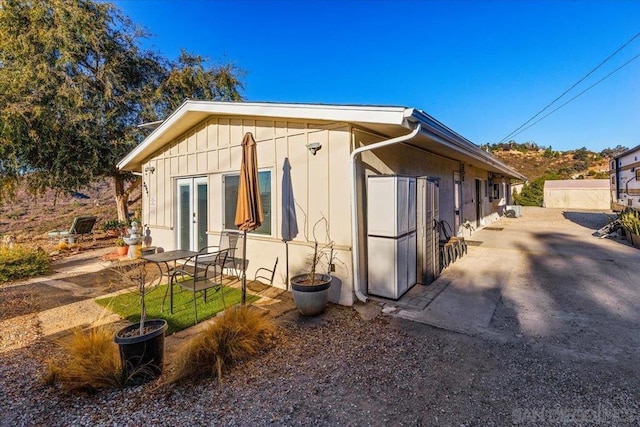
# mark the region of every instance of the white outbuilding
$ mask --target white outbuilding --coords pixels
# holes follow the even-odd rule
[[[609,210],[611,201],[609,181],[606,179],[580,179],[578,180],[546,180],[544,186],[544,207],[549,208],[579,209],[592,210]]]

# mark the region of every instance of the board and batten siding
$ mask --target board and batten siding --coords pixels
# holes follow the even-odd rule
[[[439,189],[439,209],[440,219],[445,221],[453,228],[455,223],[454,194],[454,173],[461,171],[461,162],[429,152],[407,144],[399,144],[391,146],[384,147],[371,152],[363,152],[362,157],[364,171],[360,174],[364,176],[388,174],[392,175],[427,176],[440,178]],[[465,172],[461,177],[460,224],[469,221],[474,228],[476,227],[476,194],[475,179],[481,179],[481,213],[480,222],[482,227],[499,219],[499,213],[506,204],[506,197],[491,202],[486,194],[486,188],[488,177],[488,171],[484,169],[465,164]],[[357,147],[369,145],[387,139],[362,129],[354,128],[353,131],[355,143]],[[470,236],[469,229],[462,227],[458,230],[462,235]],[[502,190],[500,194],[505,194],[507,186],[501,179]],[[358,201],[361,211],[366,206],[365,200]],[[366,192],[359,192],[363,194],[366,198]],[[365,240],[360,240],[363,245]]]
[[[209,215],[207,227],[210,245],[217,245],[224,221],[223,192],[223,175],[239,173],[242,155],[241,143],[245,132],[251,132],[255,137],[259,171],[271,171],[272,219],[271,236],[251,235],[247,247],[248,277],[253,277],[253,271],[260,267],[272,267],[275,256],[280,257],[275,282],[283,285],[286,272],[284,266],[285,247],[281,240],[282,169],[285,158],[289,158],[299,232],[298,236],[290,244],[290,274],[307,270],[311,245],[306,239],[313,240],[313,227],[323,216],[327,220],[329,234],[337,249],[336,275],[351,284],[351,243],[349,189],[349,157],[351,140],[349,124],[340,123],[264,120],[245,118],[210,117],[171,142],[144,162],[142,170],[151,167],[156,168],[153,174],[144,173],[143,178],[149,193],[143,192],[143,221],[151,227],[154,246],[161,246],[168,250],[175,248],[175,232],[174,227],[176,179],[186,177],[208,177]],[[327,228],[321,224],[316,227],[317,240],[325,241]],[[305,146],[316,141],[323,147],[314,156]],[[343,296],[333,295],[332,300],[344,300]],[[342,293],[351,293],[350,285]]]

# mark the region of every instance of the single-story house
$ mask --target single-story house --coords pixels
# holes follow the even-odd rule
[[[543,206],[547,208],[582,209],[593,210],[609,210],[611,202],[609,180],[605,179],[580,179],[576,180],[549,180],[545,181],[543,193]]]
[[[321,242],[332,241],[333,264],[324,266],[335,278],[330,291],[330,301],[351,306],[357,298],[365,299],[368,293],[367,202],[367,176],[380,175],[427,176],[439,185],[439,219],[448,222],[454,234],[465,235],[496,220],[510,201],[510,180],[526,178],[419,109],[393,106],[295,104],[239,102],[216,102],[187,100],[117,164],[119,169],[142,174],[145,189],[142,194],[142,222],[149,226],[154,245],[166,249],[196,249],[208,245],[216,245],[223,230],[234,229],[235,204],[242,150],[240,145],[246,132],[252,133],[256,141],[260,184],[265,222],[247,237],[247,276],[251,278],[258,267],[273,267],[275,259],[279,258],[274,285],[285,288],[285,245],[281,239],[283,176],[288,173],[293,193],[299,233],[288,245],[290,276],[307,270],[314,237]]]

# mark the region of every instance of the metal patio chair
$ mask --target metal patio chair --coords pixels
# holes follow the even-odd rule
[[[192,263],[193,267],[188,269],[184,268],[174,270],[170,277],[169,287],[170,289],[170,313],[173,314],[173,286],[177,285],[183,290],[189,291],[193,293],[193,305],[196,325],[198,323],[197,304],[197,293],[202,291],[205,305],[207,301],[207,291],[212,289],[216,292],[221,292],[223,306],[226,310],[226,303],[224,299],[224,292],[223,283],[224,277],[223,272],[223,268],[229,253],[229,249],[224,249],[216,252],[199,254],[188,260],[186,266]],[[213,273],[212,276],[208,276],[211,269]]]
[[[220,241],[218,245],[204,247],[199,250],[202,254],[215,253],[222,250],[228,250],[228,257],[226,258],[222,267],[228,270],[233,271],[233,275],[238,279],[240,279],[243,270],[248,261],[243,261],[242,257],[244,241],[243,235],[241,233],[234,231],[223,231],[220,236]]]
[[[261,279],[268,280],[270,287],[273,283],[273,280],[275,275],[276,269],[278,262],[278,258],[276,258],[275,263],[272,270],[264,267],[258,268],[255,273],[254,280],[254,281],[258,281],[258,279]]]

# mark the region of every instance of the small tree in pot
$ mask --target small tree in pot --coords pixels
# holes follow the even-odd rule
[[[128,247],[124,241],[122,237],[118,237],[114,242],[116,247],[117,253],[119,256],[123,256],[127,254],[128,250]]]
[[[119,268],[120,277],[126,282],[136,286],[140,297],[141,316],[139,322],[124,328],[117,332],[114,339],[119,347],[123,370],[128,383],[135,384],[141,384],[159,376],[162,370],[164,355],[164,336],[168,325],[164,319],[146,319],[146,313],[145,296],[147,291],[148,273],[144,261],[139,260],[125,264]]]
[[[321,314],[325,310],[328,300],[329,290],[332,280],[330,273],[332,264],[334,260],[334,252],[333,248],[334,242],[330,239],[328,231],[328,221],[323,217],[314,224],[313,231],[314,252],[310,260],[310,272],[294,276],[290,280],[293,295],[296,306],[301,314],[309,316]],[[316,227],[324,222],[326,229],[326,238],[324,246],[320,247],[316,234]],[[321,264],[323,259],[327,262],[327,274],[318,273],[318,269]]]

